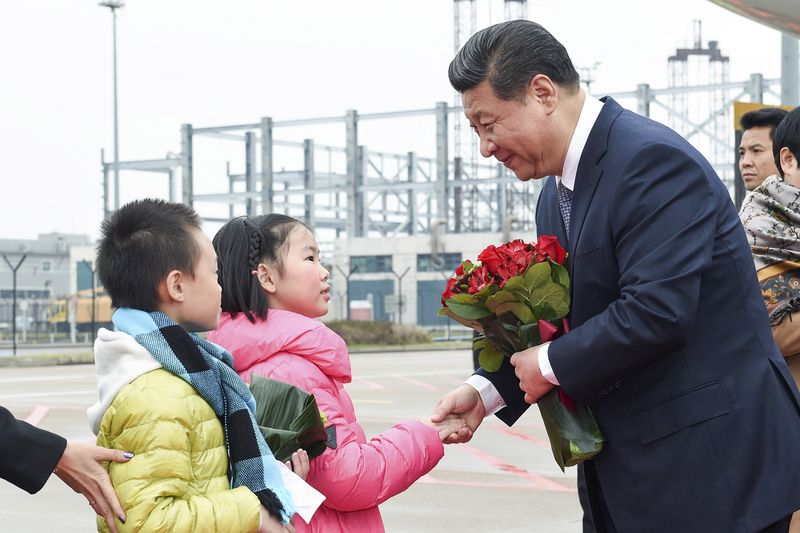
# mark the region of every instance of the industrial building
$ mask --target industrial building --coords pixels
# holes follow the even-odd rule
[[[15,325],[22,339],[31,331],[48,332],[49,324],[49,305],[52,300],[75,292],[77,282],[88,286],[91,280],[91,271],[82,269],[76,260],[69,255],[72,247],[84,247],[93,252],[88,235],[50,233],[39,235],[36,240],[0,239],[0,253],[3,257],[3,268],[0,268],[0,335],[6,339]],[[13,324],[13,306],[15,299],[17,304],[16,325]],[[14,298],[14,289],[16,285],[16,298]]]

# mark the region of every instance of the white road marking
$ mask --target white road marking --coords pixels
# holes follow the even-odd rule
[[[0,401],[4,400],[24,398],[47,397],[75,396],[84,395],[92,395],[96,397],[97,393],[96,389],[90,389],[88,390],[70,391],[48,392],[36,392],[30,393],[10,394],[0,395]]]
[[[0,383],[21,383],[28,382],[51,381],[70,381],[88,379],[94,380],[97,376],[94,374],[73,374],[75,375],[55,376],[43,376],[39,375],[35,376],[18,377],[12,378],[0,378]]]

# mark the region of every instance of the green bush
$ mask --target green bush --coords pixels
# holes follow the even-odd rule
[[[399,325],[383,321],[369,321],[335,320],[326,322],[327,326],[343,338],[348,345],[370,344],[375,345],[394,345],[411,344],[432,342],[431,336],[427,331],[413,326]]]

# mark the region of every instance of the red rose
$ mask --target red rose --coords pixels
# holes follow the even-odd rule
[[[491,273],[484,266],[480,266],[473,269],[468,280],[468,288],[467,292],[470,294],[475,294],[486,286],[491,284]]]
[[[527,267],[520,267],[513,262],[509,262],[509,263],[502,265],[498,270],[496,275],[500,280],[499,288],[503,288],[508,279],[515,276],[523,274],[526,268]]]
[[[516,239],[516,240],[508,242],[501,246],[500,248],[508,252],[509,254],[514,255],[524,252],[528,246],[525,242],[520,239]]]
[[[545,235],[540,237],[536,245],[537,252],[536,262],[542,262],[549,258],[559,264],[563,264],[566,257],[566,252],[558,242],[558,240],[555,236]]]
[[[454,277],[449,280],[445,289],[442,294],[441,302],[446,308],[446,301],[459,292],[458,289],[459,278]]]
[[[521,240],[516,240],[508,243],[507,249],[511,256],[519,272],[522,272],[527,269],[533,261],[535,254],[534,247],[530,244],[525,243]]]
[[[489,273],[493,274],[497,273],[498,268],[504,263],[503,257],[498,253],[498,249],[494,245],[490,245],[479,254],[477,258],[481,263],[484,268],[488,269]]]
[[[524,273],[533,261],[535,254],[532,247],[521,240],[514,240],[503,245],[497,249],[498,254],[503,258],[502,266],[498,268],[497,274],[501,279],[500,287],[502,288],[510,277],[521,275]]]

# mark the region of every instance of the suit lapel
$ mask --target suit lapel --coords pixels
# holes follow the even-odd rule
[[[604,105],[590,133],[580,159],[576,175],[570,219],[569,253],[573,258],[579,240],[588,209],[599,181],[602,176],[604,167],[600,162],[607,149],[608,132],[613,122],[623,110],[610,96],[603,99]],[[570,274],[572,274],[572,261],[570,261]]]
[[[537,239],[543,235],[552,235],[557,237],[562,244],[567,242],[565,230],[563,222],[557,202],[555,178],[553,176],[549,176],[542,189],[537,204],[537,211],[536,215],[537,229]]]

